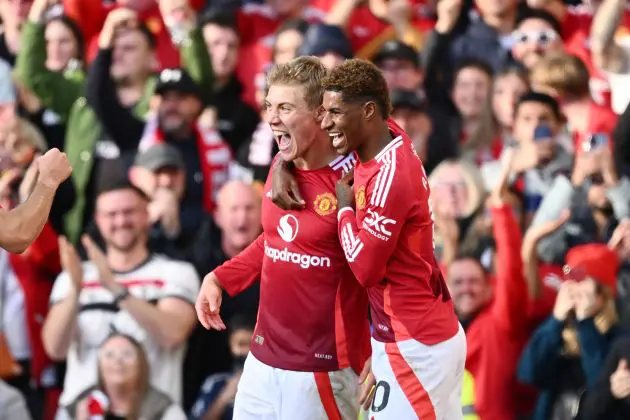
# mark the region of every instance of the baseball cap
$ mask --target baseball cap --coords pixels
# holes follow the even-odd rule
[[[162,95],[169,91],[173,91],[181,93],[194,95],[203,102],[203,98],[199,86],[185,70],[181,68],[168,68],[161,71],[159,75],[155,91],[157,94]]]
[[[134,164],[137,166],[145,168],[151,171],[155,171],[161,168],[170,167],[174,167],[182,170],[186,168],[181,153],[174,147],[164,143],[160,143],[150,147],[144,151],[137,154]]]
[[[391,101],[393,109],[407,109],[420,112],[426,112],[427,107],[424,99],[416,92],[412,90],[405,90],[398,89],[391,91],[390,96]]]
[[[383,60],[390,59],[396,59],[407,60],[417,67],[420,65],[419,52],[414,48],[398,40],[392,40],[385,42],[381,48],[372,60],[378,67]]]

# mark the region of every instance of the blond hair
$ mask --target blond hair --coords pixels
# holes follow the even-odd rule
[[[5,143],[5,147],[12,148],[19,140],[42,152],[47,151],[47,144],[43,135],[32,123],[27,120],[20,117],[17,117],[12,121],[0,127],[0,138],[2,138]]]
[[[542,58],[531,71],[530,76],[531,83],[535,88],[542,87],[542,90],[553,90],[555,94],[563,97],[576,98],[580,98],[590,94],[589,82],[590,78],[588,69],[582,60],[577,56],[559,52],[554,53],[550,53]]]
[[[594,322],[596,328],[601,335],[607,333],[618,320],[618,316],[615,302],[609,289],[605,287],[601,287],[601,295],[604,300],[604,305],[600,312],[595,315]],[[581,351],[575,322],[569,322],[562,331],[563,347],[563,354],[573,356],[579,356]]]
[[[315,109],[321,105],[323,98],[323,94],[322,81],[328,72],[318,57],[308,56],[301,56],[286,63],[274,65],[267,76],[267,89],[273,85],[281,85],[300,86],[304,88],[304,100],[311,109]]]

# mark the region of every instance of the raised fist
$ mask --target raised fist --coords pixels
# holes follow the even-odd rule
[[[57,149],[53,148],[43,155],[37,158],[36,162],[39,173],[38,181],[50,187],[55,189],[71,175],[72,169],[68,161],[66,154],[61,152]]]

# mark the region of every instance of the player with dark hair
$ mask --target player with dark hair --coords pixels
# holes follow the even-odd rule
[[[358,380],[357,372],[362,370],[369,355],[368,299],[365,290],[356,282],[337,237],[335,183],[354,166],[354,156],[337,156],[328,139],[327,133],[320,128],[321,118],[322,80],[327,71],[316,57],[300,57],[284,64],[276,65],[268,75],[268,91],[265,100],[266,115],[280,151],[274,165],[292,162],[296,185],[301,186],[303,199],[294,210],[284,211],[273,204],[272,197],[281,190],[272,185],[272,175],[267,178],[262,206],[263,233],[245,250],[206,276],[196,304],[198,318],[206,328],[225,329],[219,314],[222,290],[234,296],[260,278],[260,306],[256,328],[235,399],[234,418],[239,420],[260,418],[283,420],[326,418],[356,420],[358,413],[357,394]]]
[[[321,127],[328,131],[332,144],[339,155],[355,151],[359,161],[354,170],[337,183],[336,192],[338,207],[338,233],[348,262],[358,282],[368,289],[373,326],[372,347],[372,372],[378,380],[370,419],[462,419],[460,400],[466,352],[465,334],[458,322],[448,290],[434,256],[433,243],[433,225],[428,201],[430,192],[425,172],[409,138],[395,123],[388,121],[391,107],[386,83],[379,69],[370,62],[353,58],[335,67],[323,81],[323,105],[325,112]]]

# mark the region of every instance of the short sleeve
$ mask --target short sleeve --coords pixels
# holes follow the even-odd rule
[[[70,292],[71,282],[70,278],[67,272],[63,271],[57,277],[54,283],[52,291],[50,297],[50,306],[52,306],[66,298]]]
[[[171,297],[179,298],[189,302],[194,305],[200,288],[200,279],[193,265],[185,262],[171,262],[172,265],[169,271],[169,276],[166,281],[162,298]]]

